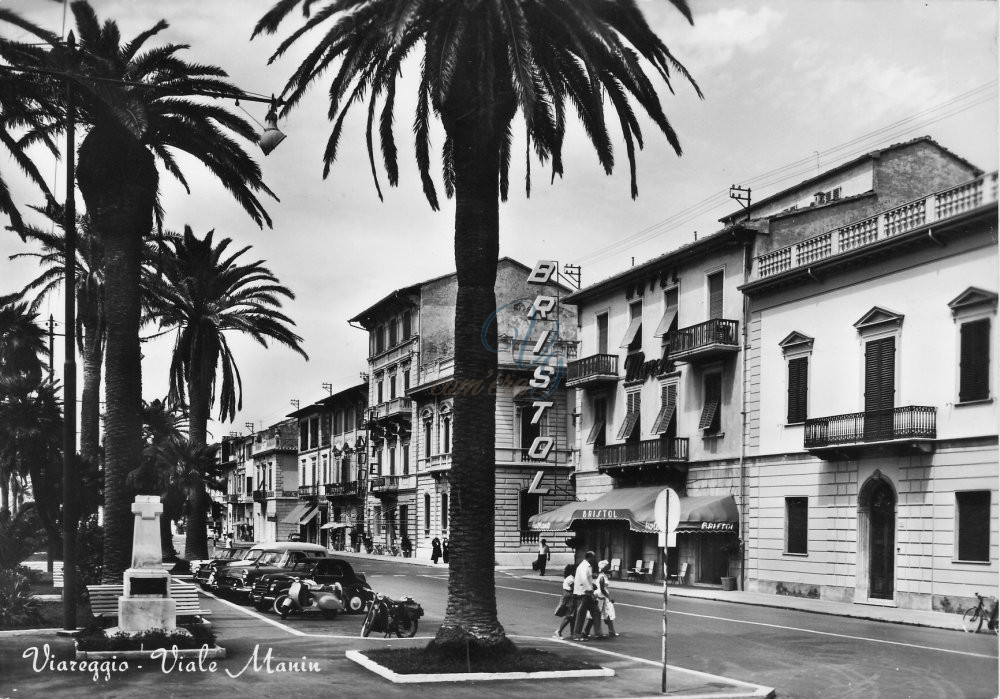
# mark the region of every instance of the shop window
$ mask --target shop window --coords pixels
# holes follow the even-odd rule
[[[707,435],[718,434],[721,430],[721,398],[722,378],[721,371],[705,375],[703,381],[703,390],[704,402],[698,428],[704,431]]]
[[[965,402],[990,399],[990,356],[991,352],[990,331],[990,318],[961,323],[960,328],[960,359],[959,402]]]
[[[641,404],[641,395],[638,389],[626,394],[626,414],[621,427],[617,435],[617,440],[630,440],[642,433],[639,427]]]
[[[989,562],[990,542],[990,515],[991,495],[990,491],[969,491],[965,492],[956,492],[956,522],[958,560],[964,561]]]
[[[526,489],[519,492],[519,527],[522,532],[529,532],[529,518],[541,512],[541,495],[529,493]]]
[[[786,543],[786,553],[793,554],[808,554],[808,497],[785,497],[786,529],[785,533]]]
[[[600,398],[595,398],[593,404],[593,425],[587,439],[587,444],[593,444],[597,447],[605,446],[606,440],[607,402],[605,398]]]

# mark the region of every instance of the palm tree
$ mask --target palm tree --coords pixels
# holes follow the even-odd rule
[[[561,152],[566,124],[566,101],[572,103],[607,174],[615,164],[604,108],[619,120],[630,167],[632,197],[637,195],[633,149],[644,144],[632,103],[638,104],[680,155],[680,145],[641,62],[644,58],[669,85],[672,70],[698,87],[650,28],[633,0],[441,0],[432,3],[421,0],[303,0],[304,23],[277,47],[272,62],[312,29],[321,30],[315,47],[291,75],[282,95],[288,112],[317,78],[331,70],[329,115],[334,123],[323,157],[326,175],[335,159],[346,115],[355,103],[367,101],[367,143],[372,172],[376,174],[373,139],[378,102],[382,103],[377,129],[389,184],[398,184],[397,151],[392,131],[396,84],[403,62],[419,42],[423,44],[414,126],[416,159],[426,197],[435,210],[439,205],[430,172],[429,137],[431,110],[441,120],[446,136],[442,151],[445,194],[456,198],[454,250],[458,285],[455,318],[454,380],[474,382],[496,373],[497,357],[486,348],[497,341],[494,323],[481,338],[483,323],[496,308],[494,291],[498,253],[498,200],[507,198],[512,119],[521,112],[529,144],[542,161],[551,159],[553,176],[563,173]],[[495,403],[491,395],[456,395],[451,480],[451,556],[447,612],[432,647],[466,649],[466,643],[491,653],[511,647],[497,618],[494,579],[494,465]],[[258,22],[253,35],[274,32],[299,1],[281,0]],[[671,0],[690,22],[686,0]]]
[[[168,239],[161,245],[167,250],[156,274],[149,274],[145,283],[149,287],[148,315],[165,328],[176,328],[177,332],[170,369],[170,400],[187,405],[189,417],[189,438],[192,444],[203,445],[207,442],[207,426],[212,405],[218,397],[220,421],[231,420],[242,406],[242,382],[227,336],[233,333],[247,334],[266,347],[269,339],[278,342],[308,358],[300,346],[301,338],[289,329],[295,323],[280,311],[282,297],[294,300],[294,294],[280,283],[262,261],[244,262],[240,259],[251,247],[230,251],[233,240],[224,237],[216,245],[213,231],[198,239],[189,226],[182,236]],[[185,558],[207,558],[206,530],[189,519],[186,531]],[[187,514],[204,523],[205,513],[189,509]]]
[[[83,458],[98,464],[100,440],[100,388],[105,340],[104,287],[103,246],[87,215],[78,215],[76,223],[76,298],[77,302],[76,331],[77,345],[82,358],[83,374],[80,420],[80,452]],[[63,231],[64,216],[61,207],[48,207],[44,209],[37,208],[58,230],[46,230],[34,225],[26,225],[16,229],[24,238],[41,244],[41,252],[30,252],[11,255],[10,259],[25,257],[37,259],[43,271],[26,285],[22,293],[34,292],[35,296],[29,309],[36,313],[43,300],[60,289],[65,279],[66,240]]]
[[[188,47],[174,43],[146,50],[146,43],[169,26],[163,20],[130,41],[123,42],[115,21],[100,22],[91,6],[82,0],[71,3],[80,44],[76,51],[49,35],[39,34],[52,45],[47,51],[22,49],[19,60],[59,71],[71,82],[77,104],[79,122],[87,131],[79,149],[77,179],[91,221],[101,237],[105,255],[105,308],[107,332],[105,394],[108,408],[105,423],[105,581],[118,580],[129,563],[132,517],[124,477],[141,459],[140,273],[143,241],[152,231],[154,217],[160,218],[157,165],[188,187],[174,154],[179,150],[196,158],[214,175],[260,226],[272,224],[256,193],[273,195],[263,182],[260,169],[234,136],[253,142],[259,138],[250,123],[227,110],[192,96],[239,94],[220,67],[187,62],[177,54]]]

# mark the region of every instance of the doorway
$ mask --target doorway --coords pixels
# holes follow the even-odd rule
[[[885,481],[879,481],[875,486],[870,497],[869,520],[869,535],[870,539],[869,552],[869,598],[892,600],[894,596],[895,511],[895,494]]]

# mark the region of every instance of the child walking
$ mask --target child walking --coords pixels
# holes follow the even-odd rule
[[[554,613],[557,616],[562,617],[562,621],[556,632],[552,636],[561,640],[564,629],[568,626],[572,634],[573,625],[576,615],[576,605],[573,590],[575,575],[575,565],[569,564],[564,567],[564,579],[562,585],[563,595]]]
[[[595,592],[598,601],[601,617],[607,626],[608,631],[607,638],[614,638],[621,635],[615,630],[614,621],[616,617],[614,602],[609,593],[610,563],[603,559],[598,565],[600,571]],[[593,621],[588,619],[584,634],[589,635]]]

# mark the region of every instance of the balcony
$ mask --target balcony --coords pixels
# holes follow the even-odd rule
[[[360,481],[352,481],[348,482],[325,484],[325,493],[328,498],[342,496],[352,496],[362,494]]]
[[[723,355],[731,354],[739,351],[739,320],[713,319],[702,323],[669,332],[667,338],[669,349],[668,358],[673,361],[699,362],[713,360]]]
[[[370,479],[370,488],[372,492],[378,495],[393,495],[402,490],[408,490],[416,487],[415,478],[411,473],[406,475],[397,475],[375,476]]]
[[[412,399],[405,397],[399,397],[383,402],[376,406],[369,409],[367,413],[367,421],[372,424],[393,418],[401,418],[410,419],[412,414]]]
[[[566,387],[578,387],[582,388],[601,385],[618,380],[618,356],[610,354],[595,354],[569,363],[566,383]]]
[[[936,408],[925,406],[908,406],[888,409],[807,419],[804,428],[804,448],[824,458],[843,458],[855,456],[862,451],[881,451],[893,453],[928,453],[933,450],[933,443],[936,438]]]
[[[297,493],[299,499],[305,501],[311,501],[313,502],[317,500],[319,493],[319,485],[305,485],[299,487]]]
[[[570,467],[572,458],[572,450],[552,448],[546,459],[536,459],[528,456],[529,448],[496,447],[495,452],[495,460],[497,465],[509,466],[523,464],[535,465],[542,464]]]
[[[604,446],[595,448],[599,471],[611,475],[620,475],[626,471],[664,464],[687,463],[689,456],[688,446],[690,441],[686,438],[663,439],[649,440]]]
[[[901,206],[762,255],[755,257],[750,284],[774,277],[792,275],[797,271],[806,273],[811,267],[841,258],[845,260],[853,257],[860,251],[882,247],[894,240],[907,237],[908,233],[932,224],[940,224],[997,201],[997,172],[983,175],[971,181],[905,204]]]
[[[298,451],[298,442],[297,438],[282,439],[276,436],[271,438],[258,440],[253,442],[251,451],[253,455],[257,455],[267,451],[275,450],[294,451]]]
[[[225,502],[234,504],[240,501],[240,494],[227,494],[225,497]]]

